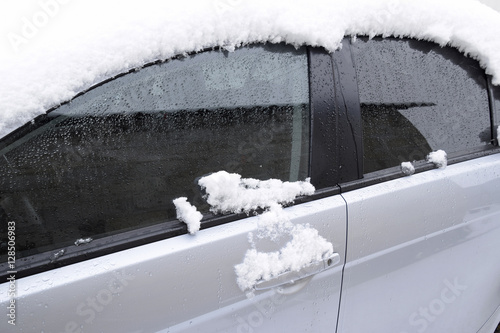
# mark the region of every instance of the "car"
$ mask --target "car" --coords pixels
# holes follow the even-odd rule
[[[500,88],[478,60],[467,56],[455,47],[406,36],[342,36],[341,47],[332,53],[322,45],[254,42],[232,48],[208,48],[150,62],[102,80],[40,114],[0,138],[1,289],[0,302],[8,314],[0,324],[2,331],[96,332],[493,332],[500,321],[500,153],[499,142]]]

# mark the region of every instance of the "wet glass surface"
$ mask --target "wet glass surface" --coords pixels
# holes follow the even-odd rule
[[[464,56],[454,49],[423,41],[378,38],[370,40],[359,38],[352,46],[356,66],[364,131],[364,161],[366,173],[398,165],[402,162],[424,159],[429,152],[441,149],[449,154],[467,150],[490,144],[491,137],[488,100],[485,75],[477,62]]]
[[[204,213],[207,209],[195,180],[204,175],[221,170],[239,173],[243,176],[261,179],[276,178],[293,181],[307,178],[309,151],[309,126],[307,57],[305,51],[279,45],[243,48],[233,53],[212,51],[145,68],[102,85],[47,115],[48,119],[44,124],[13,142],[0,144],[0,219],[3,227],[10,221],[16,221],[18,255],[24,256],[73,244],[79,238],[91,237],[95,238],[176,219],[173,199],[184,195]],[[2,239],[1,254],[6,254],[6,239]]]

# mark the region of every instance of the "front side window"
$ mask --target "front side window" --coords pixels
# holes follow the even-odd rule
[[[307,178],[309,154],[309,102],[307,56],[305,50],[282,45],[246,46],[234,52],[210,51],[150,66],[118,78],[91,90],[49,113],[41,126],[15,140],[4,138],[0,143],[0,220],[4,229],[9,221],[15,221],[17,229],[17,249],[22,257],[73,244],[79,238],[97,238],[176,219],[174,198],[186,196],[190,202],[206,211],[196,181],[199,177],[221,170],[238,173],[243,176],[261,179],[275,178],[291,181]],[[1,239],[1,257],[7,254],[6,239]]]
[[[476,61],[465,57],[455,49],[421,41],[377,38],[370,40],[361,38],[352,44],[358,83],[363,124],[364,162],[364,172],[367,173],[396,166],[405,161],[423,160],[430,151],[442,149],[450,155],[490,145],[491,136],[488,99],[484,72]]]

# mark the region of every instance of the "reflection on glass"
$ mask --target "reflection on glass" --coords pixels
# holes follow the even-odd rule
[[[308,168],[309,126],[307,57],[304,49],[275,45],[260,47],[246,47],[231,53],[212,51],[144,68],[97,87],[47,115],[38,127],[21,135],[4,139],[0,144],[0,218],[2,225],[15,220],[18,231],[18,250],[22,256],[73,244],[76,239],[88,237],[96,238],[175,219],[174,198],[185,196],[202,210],[206,210],[195,179],[209,173],[224,170],[259,179],[276,178],[293,181],[306,178]],[[1,239],[1,255],[6,254],[5,239]]]
[[[484,71],[479,66],[477,62],[465,57],[456,50],[448,47],[442,48],[435,44],[421,41],[393,39],[359,39],[352,45],[357,73],[364,130],[365,173],[399,165],[403,161],[421,160],[432,150],[442,149],[449,153],[458,152],[489,144],[491,137],[490,133],[489,110]]]

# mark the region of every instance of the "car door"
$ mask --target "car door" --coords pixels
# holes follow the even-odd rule
[[[362,120],[357,123],[363,134],[358,143],[363,146],[363,179],[341,183],[342,195],[348,206],[348,244],[339,320],[339,332],[478,332],[499,307],[500,273],[498,240],[500,236],[500,201],[498,196],[500,159],[495,143],[494,113],[490,109],[492,95],[488,96],[487,79],[478,63],[449,48],[442,48],[431,43],[413,40],[361,38],[351,43],[346,41],[342,52],[351,53],[359,90],[359,100],[353,103],[352,118]],[[434,159],[430,152],[444,150],[448,158]]]
[[[323,132],[329,125],[334,124],[331,57],[323,51],[279,45],[242,47],[233,53],[215,50],[152,64],[105,82],[27,124],[2,140],[0,215],[5,233],[2,242],[2,270],[4,282],[0,291],[0,304],[11,316],[0,322],[1,331],[47,332],[226,332],[335,331],[336,327],[346,243],[346,206],[336,183],[334,131]],[[209,207],[206,200],[212,193],[199,182],[215,174],[239,179],[234,173],[241,175],[239,196],[227,196],[224,202],[251,197],[250,191],[268,186],[280,194],[280,187],[309,186],[308,176],[317,191],[293,200],[305,192],[298,191],[290,197],[228,210]],[[204,214],[200,231],[190,230],[180,221],[173,200],[179,197]],[[248,273],[238,269],[252,253],[258,257],[247,265]],[[256,268],[265,271],[256,277],[251,274]],[[285,249],[295,254],[286,258]],[[278,181],[257,183],[272,178]]]

